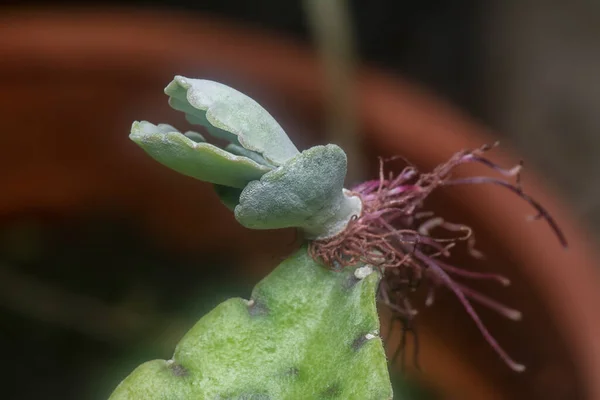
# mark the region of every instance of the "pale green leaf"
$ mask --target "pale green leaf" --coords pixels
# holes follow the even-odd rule
[[[130,138],[146,151],[155,160],[180,173],[203,181],[238,188],[242,188],[249,182],[260,178],[265,173],[271,169],[246,157],[235,155],[208,143],[197,142],[182,134],[170,125],[162,124],[157,126],[145,121],[133,123]],[[196,140],[200,140],[201,136],[192,135],[193,133],[187,132]]]
[[[156,360],[142,365],[121,383],[112,395],[110,400],[164,400],[168,399],[247,400],[295,400],[328,399],[351,400],[387,400],[393,397],[383,345],[379,335],[379,324],[375,302],[375,294],[379,279],[378,272],[373,270],[360,280],[352,267],[339,272],[331,271],[316,263],[304,247],[279,266],[256,287],[249,302],[241,299],[231,299],[221,304],[199,321],[179,343],[171,360]]]
[[[281,165],[299,152],[281,127],[270,114],[255,101],[241,92],[220,83],[207,80],[185,78],[177,75],[172,82],[165,88],[165,93],[170,96],[169,103],[175,109],[185,112],[188,119],[191,123],[203,125],[213,135],[227,140],[235,144],[239,143],[244,148],[259,154],[272,164]]]
[[[244,226],[255,229],[272,229],[290,227],[299,227],[311,238],[321,238],[331,236],[343,230],[352,215],[360,215],[361,207],[360,200],[356,197],[347,196],[343,189],[347,163],[345,152],[335,145],[313,147],[301,153],[282,166],[263,175],[259,181],[250,182],[241,193],[239,205],[235,209],[236,219]]]

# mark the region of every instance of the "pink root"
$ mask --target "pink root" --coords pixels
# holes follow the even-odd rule
[[[522,314],[452,279],[450,275],[461,278],[480,280],[493,280],[506,286],[511,283],[507,278],[496,274],[464,270],[441,260],[450,257],[450,249],[461,243],[465,243],[467,251],[475,258],[483,258],[482,253],[475,249],[472,229],[466,225],[451,223],[429,211],[422,211],[424,201],[438,187],[466,184],[494,184],[508,189],[530,204],[537,212],[535,219],[545,220],[563,246],[567,245],[566,239],[553,218],[542,206],[523,191],[520,182],[521,163],[511,169],[504,169],[481,155],[494,146],[484,146],[478,149],[457,153],[447,162],[437,167],[430,173],[421,173],[413,166],[408,166],[399,175],[384,174],[384,160],[380,164],[379,179],[365,182],[353,188],[352,192],[361,198],[363,205],[362,215],[352,218],[345,230],[335,237],[310,242],[309,250],[314,258],[332,267],[342,267],[360,264],[368,264],[378,268],[384,273],[379,292],[379,300],[404,320],[410,321],[417,313],[408,300],[409,296],[420,287],[422,281],[426,281],[429,289],[425,305],[433,304],[434,288],[443,285],[453,292],[475,323],[486,340],[509,367],[516,371],[522,371],[526,368],[515,361],[506,353],[487,329],[471,305],[469,299],[491,309],[512,320],[519,320]],[[479,163],[508,178],[515,177],[515,184],[502,179],[481,176],[453,179],[450,174],[455,167],[469,163]]]
[[[434,261],[421,254],[417,253],[417,257],[428,266],[433,273],[453,292],[459,300],[486,340],[507,365],[516,372],[522,372],[527,368],[522,364],[518,363],[513,360],[499,344],[495,338],[491,334],[485,326],[471,305],[461,287],[456,284]]]

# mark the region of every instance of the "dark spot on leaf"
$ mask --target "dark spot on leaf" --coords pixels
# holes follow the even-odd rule
[[[295,377],[299,375],[299,371],[297,368],[293,367],[291,368],[289,368],[285,373],[285,375],[291,377]]]
[[[326,399],[330,399],[337,398],[341,393],[341,388],[339,384],[338,383],[334,383],[334,384],[328,386],[321,394],[321,398]]]
[[[352,347],[354,351],[358,351],[364,344],[368,339],[366,338],[366,334],[362,334],[357,338],[355,339],[352,345]]]
[[[268,307],[263,303],[260,300],[252,299],[249,304],[248,307],[248,311],[251,316],[261,316],[266,315],[270,312],[269,311]]]
[[[352,289],[360,280],[352,273],[348,277],[343,283],[343,287],[348,290]]]
[[[183,377],[188,375],[188,370],[184,367],[177,363],[173,362],[168,365],[168,367],[173,375],[179,377]]]

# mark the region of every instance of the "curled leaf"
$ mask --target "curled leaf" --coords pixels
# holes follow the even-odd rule
[[[146,151],[155,160],[180,173],[204,181],[236,188],[242,188],[249,182],[260,178],[265,173],[271,169],[243,156],[235,155],[208,143],[194,141],[200,140],[201,135],[191,132],[184,135],[171,126],[165,124],[155,125],[145,121],[139,122],[135,121],[132,126],[130,138]],[[195,137],[192,141],[188,136]]]
[[[222,84],[207,80],[185,78],[177,75],[172,82],[165,89],[165,93],[170,96],[169,103],[174,109],[185,112],[190,123],[204,125],[213,136],[225,139],[246,149],[257,153],[270,163],[279,166],[299,152],[276,120],[263,108],[255,101],[241,92]]]

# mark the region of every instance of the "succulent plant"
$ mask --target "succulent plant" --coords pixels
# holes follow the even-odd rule
[[[181,133],[167,124],[154,125],[145,121],[133,123],[130,138],[156,160],[180,173],[216,185],[216,191],[227,206],[234,210],[236,219],[244,226],[255,229],[268,229],[296,227],[302,230],[308,239],[322,239],[333,236],[343,230],[353,215],[360,215],[361,203],[358,197],[350,195],[343,188],[347,165],[346,154],[337,145],[316,146],[300,153],[273,117],[251,98],[220,83],[177,76],[164,90],[170,96],[169,103],[173,108],[184,112],[188,121],[204,125],[211,135],[230,142],[224,149],[206,142],[201,134],[194,132]]]
[[[256,286],[250,300],[231,299],[221,304],[199,320],[178,344],[172,359],[151,361],[140,366],[116,388],[110,400],[138,399],[392,399],[392,392],[383,345],[379,335],[379,323],[375,302],[380,272],[367,264],[334,270],[312,259],[305,244]],[[172,107],[185,113],[190,122],[204,126],[211,135],[230,142],[224,149],[206,142],[202,135],[194,132],[181,133],[170,125],[133,122],[130,138],[157,161],[185,175],[214,184],[217,193],[242,225],[254,229],[297,228],[309,239],[327,239],[344,230],[350,220],[361,213],[361,201],[343,188],[347,162],[345,153],[336,145],[318,146],[299,152],[276,121],[256,102],[238,91],[216,82],[178,77],[164,89]]]
[[[409,296],[420,286],[428,290],[426,305],[432,305],[435,288],[444,287],[452,291],[496,353],[513,371],[525,371],[525,366],[512,359],[487,329],[473,307],[472,301],[487,307],[512,320],[519,320],[522,314],[478,292],[456,279],[492,280],[506,286],[511,281],[498,274],[465,270],[450,263],[451,248],[462,243],[473,257],[481,258],[470,227],[448,221],[423,207],[427,197],[440,187],[489,183],[513,191],[537,211],[533,219],[545,220],[565,247],[566,239],[552,217],[538,202],[525,193],[520,184],[521,164],[506,170],[483,155],[494,146],[461,151],[427,174],[410,165],[398,174],[385,173],[383,160],[379,179],[365,182],[349,190],[342,188],[347,168],[346,154],[336,145],[315,146],[300,153],[276,121],[257,103],[240,92],[215,82],[177,77],[165,88],[171,107],[184,112],[191,123],[203,125],[210,134],[229,143],[222,149],[207,142],[196,132],[181,133],[171,126],[134,122],[130,137],[154,159],[181,173],[213,184],[223,203],[232,210],[241,225],[255,229],[297,228],[306,240],[305,246],[281,265],[256,288],[251,301],[233,300],[226,302],[204,317],[180,343],[172,360],[144,364],[119,386],[112,398],[305,399],[335,398],[352,399],[389,399],[392,393],[380,339],[375,303],[375,296],[408,326],[416,313]],[[508,178],[515,178],[515,182],[486,176],[453,177],[455,167],[471,163],[481,164]]]

